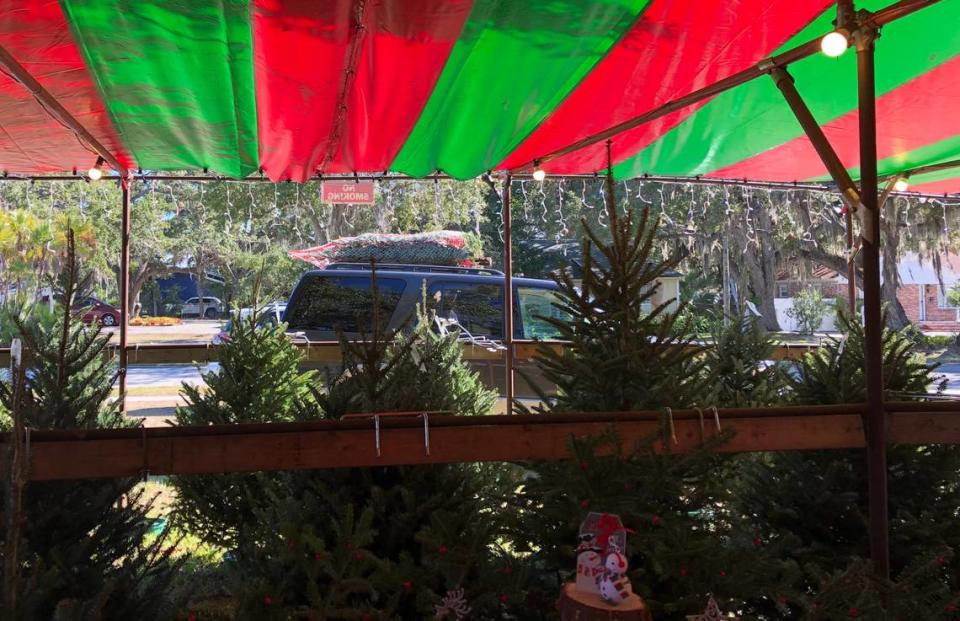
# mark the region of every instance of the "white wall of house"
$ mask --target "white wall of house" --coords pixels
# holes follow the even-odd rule
[[[680,287],[680,277],[666,276],[658,279],[658,287],[651,301],[654,306],[666,302],[670,303],[666,309],[670,312],[675,312],[679,309]]]
[[[787,315],[787,311],[792,308],[793,304],[794,298],[776,298],[774,301],[776,310],[778,323],[783,331],[790,332],[798,332],[799,330],[795,321]],[[822,323],[818,331],[830,332],[836,330],[836,324],[835,317],[832,306],[825,315]]]

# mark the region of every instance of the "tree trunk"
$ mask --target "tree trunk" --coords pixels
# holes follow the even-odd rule
[[[766,329],[772,331],[777,331],[781,329],[777,318],[775,304],[777,271],[776,270],[776,250],[773,238],[773,224],[769,210],[771,206],[761,201],[756,201],[753,206],[754,228],[756,232],[758,243],[753,254],[753,258],[757,269],[752,269],[751,273],[756,272],[756,276],[751,275],[751,286],[758,301],[758,309],[763,317],[763,324]]]
[[[773,224],[769,212],[769,206],[760,200],[746,199],[749,203],[745,216],[751,226],[743,226],[733,227],[737,232],[735,251],[741,259],[733,261],[734,266],[743,268],[736,270],[741,276],[738,283],[741,292],[744,284],[749,288],[756,302],[757,310],[761,313],[760,323],[766,330],[777,331],[781,329],[777,318],[775,304],[776,282],[776,251],[772,235]],[[749,238],[749,231],[753,231],[754,239]]]
[[[130,280],[130,285],[128,295],[127,307],[131,317],[135,316],[134,311],[136,305],[139,301],[143,288],[150,279],[159,276],[164,273],[164,270],[152,265],[147,264],[138,267]],[[156,307],[153,312],[156,314]]]
[[[897,292],[899,284],[898,267],[899,261],[899,211],[896,198],[888,197],[882,209],[881,217],[882,251],[882,273],[881,300],[885,307],[887,324],[891,329],[900,330],[910,325],[910,321],[897,297]]]
[[[195,258],[195,267],[196,287],[198,302],[198,319],[203,319],[205,314],[204,293],[205,272],[204,265],[198,254]]]

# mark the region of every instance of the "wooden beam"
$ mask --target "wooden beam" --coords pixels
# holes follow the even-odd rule
[[[649,446],[652,438],[656,450],[685,454],[719,433],[711,413],[686,410],[674,412],[675,438],[659,438],[661,412],[603,413],[474,417],[432,416],[429,420],[429,451],[425,442],[422,417],[381,417],[379,456],[372,418],[291,423],[97,430],[32,431],[29,457],[31,481],[140,476],[146,472],[154,474],[192,474],[498,461],[560,460],[568,458],[569,438],[597,435],[614,426],[627,446]],[[721,453],[862,448],[866,445],[862,422],[863,404],[718,410],[722,429],[733,431],[733,438],[718,448]],[[901,444],[960,444],[960,402],[890,403],[890,442]],[[9,434],[0,434],[0,446],[9,440]]]
[[[660,429],[660,412],[467,417],[435,416],[430,419],[428,451],[421,418],[381,417],[379,451],[372,419],[245,425],[62,431],[33,431],[30,443],[30,478],[37,480],[138,476],[145,472],[157,474],[189,474],[494,461],[554,460],[568,458],[568,439],[598,434],[614,425],[626,445],[647,445]],[[733,430],[734,438],[720,447],[722,452],[853,448],[865,445],[859,405],[720,410],[721,428]],[[667,437],[656,442],[657,449],[681,453],[689,451],[719,432],[708,411],[702,423],[698,412],[689,410],[674,413],[675,442]],[[10,441],[7,433],[0,440]]]
[[[196,344],[148,344],[127,346],[129,365],[175,364],[184,364],[214,362],[218,360],[217,345],[198,343]],[[342,358],[338,342],[321,342],[308,344],[297,343],[304,353],[304,362],[337,362]],[[779,345],[772,354],[772,360],[799,360],[804,354],[817,348],[816,345],[805,344]],[[495,352],[474,345],[464,344],[464,359],[469,361],[504,360],[503,352]],[[515,359],[519,361],[528,361],[533,359],[540,344],[529,341],[515,341]],[[9,348],[0,348],[0,367],[8,367],[10,362]],[[560,342],[550,342],[545,345],[560,350],[565,345]],[[107,349],[112,353],[116,353],[116,345]],[[705,347],[697,345],[696,350]]]

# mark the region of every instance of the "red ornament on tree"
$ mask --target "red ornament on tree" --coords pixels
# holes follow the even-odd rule
[[[447,554],[449,550],[448,550],[447,546],[443,545],[440,545],[438,550],[439,554],[443,555]]]
[[[499,599],[501,603],[507,603],[509,598],[508,597],[506,594],[502,594],[504,595],[500,595]]]
[[[412,582],[408,580],[404,582],[402,586],[403,586],[404,591],[409,592],[411,592],[413,588]]]
[[[651,523],[654,527],[655,526],[659,525],[660,521],[660,517],[654,514],[651,518]]]
[[[848,611],[848,615],[851,617],[857,617],[861,614],[860,613],[859,609],[855,607],[851,607]]]
[[[589,507],[589,503],[590,504],[588,500],[582,500],[580,504],[580,507],[584,509],[586,509]]]
[[[273,601],[270,595],[265,595],[263,599],[263,603],[268,606],[272,605]]]
[[[362,561],[364,557],[363,553],[361,552],[357,552],[355,555],[355,559],[358,561]]]

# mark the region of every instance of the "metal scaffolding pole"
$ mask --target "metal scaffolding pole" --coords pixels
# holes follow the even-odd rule
[[[504,343],[506,347],[505,356],[505,382],[506,412],[511,413],[513,409],[515,391],[514,374],[515,349],[514,342],[513,285],[512,238],[511,188],[512,177],[509,173],[505,177],[502,201],[504,232],[504,260],[505,282],[504,311]]]
[[[8,75],[25,87],[36,99],[50,116],[60,123],[76,136],[79,141],[88,147],[122,176],[126,176],[127,168],[72,115],[67,111],[65,107],[32,76],[5,48],[0,47],[0,65]]]
[[[854,247],[854,237],[853,220],[852,216],[853,210],[848,205],[845,214],[845,219],[847,250],[847,291],[851,317],[856,316],[857,312],[856,262],[855,264],[856,251]]]
[[[882,367],[882,317],[880,287],[880,211],[878,201],[878,188],[876,128],[875,42],[878,32],[868,19],[863,20],[854,35],[857,53],[861,187],[862,216],[861,233],[863,260],[863,274],[867,410],[864,422],[867,444],[870,542],[870,551],[876,574],[884,579],[890,576],[890,565],[887,472],[887,423],[884,403]]]
[[[130,188],[131,180],[125,179],[121,180],[122,199],[121,224],[121,249],[119,283],[120,295],[119,356],[119,389],[122,411],[126,411],[125,393],[126,389],[126,377],[128,364],[127,343],[129,316],[129,270],[130,248]]]

